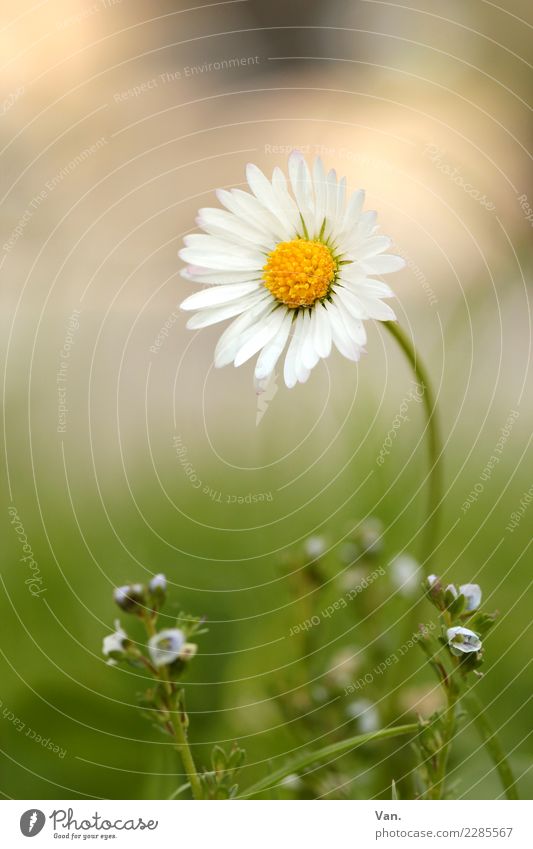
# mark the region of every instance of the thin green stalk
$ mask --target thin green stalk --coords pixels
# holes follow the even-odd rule
[[[427,427],[429,458],[429,494],[428,513],[424,536],[424,565],[426,573],[430,571],[430,565],[435,549],[440,520],[440,508],[443,502],[441,468],[439,460],[442,454],[442,449],[436,411],[436,403],[428,374],[414,346],[409,338],[397,322],[384,322],[385,326],[398,343],[413,369],[418,384],[422,385],[423,391],[422,397],[427,419]]]
[[[187,738],[186,730],[180,716],[176,719],[171,720],[176,740],[176,745],[180,754],[185,772],[191,787],[192,794],[195,799],[202,799],[202,793],[201,786]]]
[[[448,761],[452,740],[454,736],[456,728],[456,714],[457,694],[453,692],[449,689],[447,694],[448,698],[448,702],[444,718],[444,737],[443,744],[438,754],[439,762],[436,779],[431,791],[431,799],[442,799],[445,788],[445,783]]]
[[[463,697],[463,701],[467,707],[478,732],[496,768],[507,799],[515,800],[519,799],[517,784],[510,765],[494,731],[484,712],[483,706],[476,695],[471,691]]]
[[[176,747],[180,755],[185,773],[191,788],[192,794],[195,799],[202,799],[202,793],[201,786],[197,771],[187,738],[186,728],[183,721],[185,717],[180,705],[178,717],[172,705],[173,693],[172,685],[165,666],[156,670],[157,677],[161,680],[164,686],[167,698],[166,706],[170,716],[169,728],[172,732],[176,741]],[[152,636],[157,632],[151,615],[145,615],[143,619],[148,636]]]
[[[357,735],[346,740],[327,745],[321,749],[311,752],[306,752],[285,764],[277,770],[273,771],[266,777],[247,789],[241,794],[241,798],[255,795],[269,788],[290,775],[312,765],[317,764],[331,757],[340,756],[352,750],[358,746],[377,740],[388,739],[417,733],[420,727],[415,723],[387,728],[365,734]]]
[[[435,548],[440,518],[439,514],[442,503],[442,481],[439,459],[442,453],[442,447],[436,413],[436,403],[428,374],[410,339],[397,322],[383,322],[398,343],[412,367],[417,380],[424,387],[423,400],[427,418],[427,427],[430,471],[428,516],[425,535],[425,566],[427,572]],[[517,787],[510,765],[493,729],[484,714],[484,709],[475,696],[470,693],[464,700],[471,717],[479,732],[489,755],[494,763],[505,791],[507,798],[518,799]]]

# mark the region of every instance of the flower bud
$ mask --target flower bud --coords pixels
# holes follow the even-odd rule
[[[355,536],[355,540],[358,544],[363,555],[372,556],[376,556],[380,554],[383,548],[383,535],[384,531],[383,524],[378,518],[372,517],[361,523],[356,532]]]
[[[190,661],[196,654],[198,650],[197,644],[191,643],[185,643],[182,647],[179,655],[179,659],[185,662]]]
[[[159,607],[163,605],[166,597],[167,587],[167,580],[164,574],[158,573],[152,577],[148,585],[148,589],[151,596],[151,599],[154,605]]]
[[[424,584],[427,596],[435,605],[438,608],[442,610],[445,606],[444,597],[444,592],[439,578],[435,574],[431,574],[427,578]]]
[[[325,552],[327,548],[327,543],[324,537],[318,536],[312,536],[307,538],[304,544],[304,550],[306,555],[311,559],[315,559],[321,557]]]
[[[134,584],[119,587],[115,589],[113,595],[115,603],[123,610],[130,613],[138,613],[140,609],[144,608],[146,604],[146,592],[145,587],[141,584]]]
[[[390,565],[391,580],[401,595],[408,597],[414,595],[419,591],[420,581],[420,564],[409,554],[403,553],[394,558]]]

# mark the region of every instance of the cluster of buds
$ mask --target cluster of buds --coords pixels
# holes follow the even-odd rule
[[[204,799],[219,800],[225,800],[235,798],[238,791],[238,785],[235,780],[245,758],[245,751],[235,743],[227,754],[218,744],[213,747],[211,755],[211,770],[205,772],[200,776]]]
[[[380,519],[376,517],[369,517],[366,519],[358,522],[354,525],[350,526],[343,545],[340,552],[341,560],[347,565],[351,565],[361,560],[374,560],[382,554],[384,545],[384,526]]]
[[[102,650],[108,664],[115,665],[121,661],[148,670],[153,680],[152,685],[138,698],[145,715],[160,731],[172,738],[181,760],[188,781],[180,790],[189,788],[194,799],[234,799],[238,789],[234,779],[244,760],[244,751],[235,746],[227,756],[218,746],[213,750],[211,771],[198,773],[188,741],[189,718],[186,711],[184,690],[178,683],[190,661],[197,654],[197,644],[190,639],[205,632],[204,619],[180,613],[171,627],[157,628],[160,610],[166,599],[167,581],[163,574],[155,574],[147,585],[137,583],[116,588],[113,594],[114,601],[120,609],[141,621],[145,627],[146,641],[140,644],[129,637],[118,619],[115,623],[115,632],[104,637]]]
[[[444,623],[444,631],[440,640],[447,648],[451,656],[458,659],[463,672],[477,669],[482,664],[483,640],[486,634],[495,621],[497,613],[486,614],[479,610],[482,598],[482,590],[478,584],[468,583],[457,587],[453,584],[444,585],[436,575],[430,575],[425,584],[426,595],[439,611]]]
[[[157,574],[145,585],[138,583],[121,586],[115,589],[113,595],[114,601],[121,610],[140,619],[144,622],[148,636],[146,645],[147,655],[141,651],[139,644],[130,638],[122,626],[119,620],[115,620],[115,632],[104,637],[102,651],[109,665],[116,665],[120,660],[137,667],[144,666],[155,674],[164,668],[173,681],[179,678],[187,664],[197,653],[197,645],[190,641],[191,637],[199,633],[203,620],[179,614],[175,626],[157,631],[156,624],[159,612],[166,599],[167,581],[163,574]]]

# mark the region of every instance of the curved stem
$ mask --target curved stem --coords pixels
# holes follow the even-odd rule
[[[439,460],[442,453],[442,447],[436,413],[436,404],[428,374],[410,339],[397,322],[383,322],[398,343],[413,369],[416,379],[424,388],[423,399],[426,413],[430,470],[429,475],[429,502],[425,536],[425,564],[427,572],[435,546],[439,523],[439,513],[442,502],[442,481]],[[485,716],[483,706],[471,692],[463,699],[469,713],[498,772],[507,797],[511,799],[519,798],[516,783],[510,765],[493,729]],[[448,748],[446,748],[444,763],[444,772],[446,765]],[[455,703],[453,709],[453,728],[455,725]]]
[[[414,346],[408,336],[396,322],[382,322],[398,343],[410,364],[414,372],[417,382],[423,389],[422,397],[427,419],[427,426],[429,461],[429,495],[428,514],[425,527],[424,542],[424,565],[428,573],[434,550],[439,527],[440,509],[443,501],[441,469],[439,460],[442,453],[442,449],[436,411],[436,403],[428,374]]]
[[[365,734],[358,735],[326,746],[321,749],[310,752],[308,751],[290,761],[241,793],[241,798],[251,796],[270,788],[286,777],[307,767],[321,762],[335,756],[339,756],[352,750],[358,746],[372,741],[414,734],[418,733],[419,727],[417,723],[387,728]]]
[[[467,695],[463,696],[463,701],[467,707],[478,732],[491,757],[500,778],[507,799],[515,800],[519,799],[517,784],[510,765],[494,731],[484,712],[483,707],[477,696],[470,691]]]

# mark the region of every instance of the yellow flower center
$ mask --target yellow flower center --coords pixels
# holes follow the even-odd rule
[[[292,241],[279,243],[268,256],[267,262],[263,269],[263,280],[265,285],[280,302],[291,308],[311,305],[326,296],[338,270],[338,265],[330,249],[323,242],[301,239],[296,239]]]

